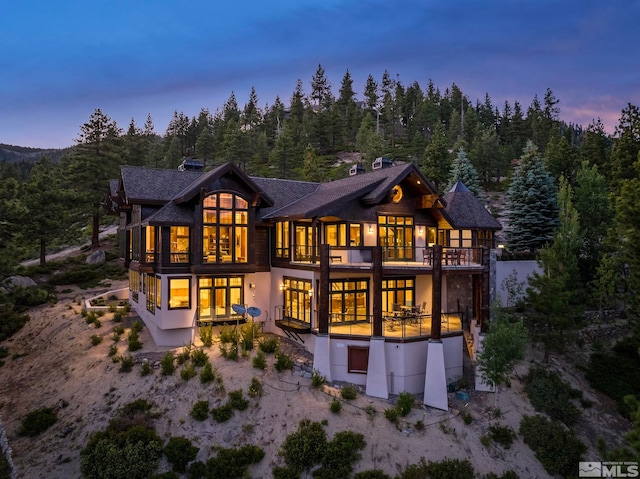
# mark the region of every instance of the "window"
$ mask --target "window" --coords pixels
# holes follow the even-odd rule
[[[213,278],[199,278],[198,299],[199,315],[200,319],[219,321],[223,321],[227,319],[235,319],[236,315],[231,308],[235,304],[244,305],[243,292],[243,277],[215,277]]]
[[[148,225],[145,229],[145,263],[155,263],[156,241],[156,228]]]
[[[203,202],[203,259],[205,263],[247,263],[248,239],[248,202],[235,194],[227,193],[216,193],[206,197]]]
[[[330,292],[330,318],[332,323],[365,321],[369,321],[368,306],[368,280],[356,279],[347,279],[343,280],[332,280]]]
[[[369,347],[357,346],[348,346],[348,373],[367,373],[368,369],[368,365]]]
[[[311,281],[307,280],[285,277],[283,282],[285,287],[283,291],[284,297],[283,303],[284,307],[284,314],[287,319],[293,319],[310,324],[311,318],[311,297],[308,292],[312,289]]]
[[[132,293],[132,297],[137,303],[139,292],[139,274],[137,271],[129,270],[129,288]]]
[[[315,229],[310,225],[295,225],[294,261],[311,261],[314,251],[314,235]],[[317,256],[317,250],[314,255]]]
[[[335,224],[327,224],[325,227],[325,243],[335,247],[360,246],[362,245],[362,225],[358,224],[344,223],[339,223]]]
[[[289,257],[289,222],[277,222],[275,226],[276,226],[276,257],[285,258]]]
[[[471,230],[450,230],[449,235],[449,246],[455,248],[463,247],[467,247],[467,248],[472,246],[472,234]]]
[[[414,226],[412,217],[392,216],[378,216],[378,223],[379,237],[378,239],[379,245],[383,247],[383,253],[385,260],[412,260],[414,256],[413,248]]]
[[[161,276],[156,276],[155,294],[156,296],[156,306],[159,310],[161,307]]]
[[[190,278],[169,278],[169,309],[190,309]]]
[[[412,278],[406,278],[402,279],[391,279],[383,280],[382,285],[383,307],[383,311],[391,313],[395,310],[394,305],[401,306],[413,306],[415,298],[415,280]]]
[[[150,274],[145,274],[146,298],[146,304],[147,310],[151,312],[151,313],[155,313],[155,287],[156,285],[155,276]]]
[[[185,226],[172,226],[170,230],[170,261],[173,263],[189,263],[189,253],[190,249],[189,244],[189,228]]]
[[[493,231],[483,230],[479,230],[478,233],[478,246],[482,246],[493,247]]]

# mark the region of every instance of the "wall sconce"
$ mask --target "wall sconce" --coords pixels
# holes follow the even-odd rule
[[[373,227],[370,225],[369,224],[368,231],[370,233],[374,232],[373,231]]]
[[[249,287],[251,290],[255,290],[256,287],[255,283],[249,283]]]
[[[280,284],[279,287],[280,291],[283,291],[285,288],[284,284]]]
[[[422,226],[419,229],[419,235],[422,236],[424,232],[424,230]]]
[[[309,289],[308,292],[309,297],[313,297],[314,293],[314,290],[313,289]]]

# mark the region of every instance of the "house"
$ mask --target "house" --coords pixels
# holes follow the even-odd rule
[[[347,381],[365,387],[368,395],[384,397],[405,391],[424,395],[424,403],[446,409],[446,385],[461,376],[465,331],[487,322],[491,279],[491,253],[499,224],[460,182],[442,197],[415,165],[379,161],[369,173],[356,168],[348,178],[322,183],[251,177],[230,162],[209,171],[189,170],[181,171],[122,166],[119,179],[111,181],[110,210],[120,216],[120,251],[129,272],[130,301],[158,345],[177,346],[192,343],[200,328],[251,320],[261,323],[264,330],[293,338],[314,354],[314,368],[329,379]]]

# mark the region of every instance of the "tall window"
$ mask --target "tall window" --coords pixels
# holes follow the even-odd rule
[[[393,279],[383,280],[382,288],[383,304],[383,311],[390,312],[401,306],[413,306],[415,299],[415,282],[413,278],[407,278],[403,279]]]
[[[295,225],[295,242],[294,247],[295,251],[294,260],[299,261],[310,261],[314,252],[314,236],[315,228],[310,225]]]
[[[449,247],[463,247],[467,248],[472,246],[472,234],[471,230],[456,230],[454,229],[449,231]]]
[[[379,245],[383,247],[383,252],[385,260],[412,260],[414,257],[413,245],[414,237],[414,225],[412,217],[392,216],[378,216],[379,236]]]
[[[369,317],[368,312],[368,280],[347,280],[332,280],[330,294],[330,314],[331,322],[341,322],[368,321]]]
[[[139,291],[139,273],[133,270],[129,270],[129,288],[132,293],[132,298],[136,301],[138,301]]]
[[[289,222],[277,222],[275,226],[276,226],[276,257],[287,258],[289,257]]]
[[[492,248],[493,246],[493,231],[487,230],[479,230],[478,233],[478,246],[486,246]]]
[[[190,278],[169,278],[169,309],[175,309],[190,308]]]
[[[198,304],[200,319],[209,319],[215,321],[222,321],[226,319],[231,319],[234,314],[232,307],[235,304],[244,304],[243,293],[243,277],[215,277],[213,278],[199,278]]]
[[[293,319],[310,324],[311,316],[311,297],[309,293],[312,287],[311,281],[284,277],[284,299],[283,303],[284,307],[285,315],[288,319]]]
[[[144,228],[145,232],[145,263],[155,263],[156,241],[156,228],[152,226],[148,226]]]
[[[156,298],[156,306],[159,310],[161,307],[161,276],[156,276],[155,294]]]
[[[325,227],[325,243],[335,247],[360,246],[362,245],[362,225],[349,223],[338,223],[336,224],[327,224]]]
[[[172,263],[185,263],[189,262],[189,228],[186,226],[172,226],[170,230],[170,257]]]
[[[216,193],[206,197],[203,202],[203,258],[205,263],[247,263],[248,239],[248,202],[235,194],[227,193]]]
[[[147,310],[153,313],[155,312],[155,287],[156,285],[155,276],[150,274],[146,274],[145,277],[146,301]]]

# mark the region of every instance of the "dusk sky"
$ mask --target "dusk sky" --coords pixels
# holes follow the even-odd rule
[[[254,85],[261,107],[272,104],[277,95],[287,106],[298,79],[302,79],[305,93],[310,93],[310,80],[321,63],[336,95],[346,69],[351,72],[359,100],[369,73],[379,82],[385,69],[407,87],[416,80],[424,90],[430,77],[442,92],[455,82],[472,101],[483,100],[486,92],[501,111],[505,101],[520,101],[525,111],[536,93],[541,100],[549,87],[558,99],[561,119],[586,126],[599,116],[610,133],[627,103],[640,105],[640,1],[542,0],[396,0],[281,0],[271,1],[65,0],[22,0],[3,2],[0,35],[0,143],[43,148],[72,147],[82,125],[97,107],[126,129],[132,117],[141,128],[150,112],[157,133],[163,135],[174,110],[193,117],[204,107],[214,113],[234,92],[241,109]]]

